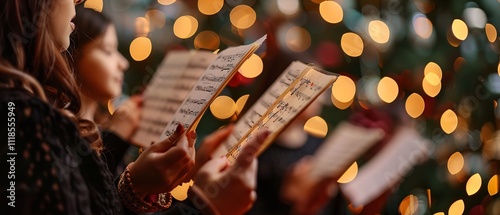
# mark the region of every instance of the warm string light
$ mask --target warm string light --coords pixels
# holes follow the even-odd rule
[[[328,126],[327,123],[322,117],[318,116],[314,116],[309,119],[308,119],[304,125],[304,131],[309,134],[316,137],[320,138],[324,138],[327,134],[328,130]]]

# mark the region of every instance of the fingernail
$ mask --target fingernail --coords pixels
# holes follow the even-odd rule
[[[194,131],[192,131],[188,134],[190,139],[196,139],[197,137],[196,131],[192,130]]]
[[[182,134],[183,130],[183,128],[181,124],[178,124],[176,128],[176,129],[175,133],[179,135]]]

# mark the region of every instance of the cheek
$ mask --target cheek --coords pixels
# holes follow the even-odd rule
[[[82,67],[80,67],[79,71],[82,81],[81,79],[83,85],[86,90],[90,92],[95,99],[109,99],[118,95],[121,91],[121,85],[115,81],[116,76],[113,72],[113,68],[111,68],[109,59],[102,56],[89,56],[81,61]]]

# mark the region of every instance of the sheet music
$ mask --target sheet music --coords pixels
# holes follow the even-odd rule
[[[355,179],[349,183],[340,185],[341,190],[350,202],[356,207],[369,203],[396,184],[416,165],[427,159],[430,148],[429,142],[422,137],[415,129],[408,127],[401,127],[396,133],[390,141],[379,153],[360,169]]]
[[[160,66],[144,93],[143,113],[139,127],[133,138],[134,141],[146,144],[157,141],[168,122],[173,116],[184,99],[194,86],[203,73],[210,64],[217,56],[211,52],[205,51],[176,51],[168,54]]]
[[[384,131],[380,129],[370,129],[355,125],[348,122],[341,122],[335,129],[325,140],[316,153],[313,158],[313,163],[311,173],[311,177],[320,180],[326,178],[339,178],[349,167],[356,159],[369,149],[377,142],[381,140],[384,136]]]
[[[234,162],[240,151],[242,146],[252,139],[253,136],[263,129],[269,130],[272,136],[276,136],[281,130],[320,94],[336,80],[337,76],[333,73],[329,74],[317,71],[311,67],[299,62],[293,62],[272,86],[245,115],[236,125],[233,133],[228,139],[229,143],[224,143],[223,147],[230,163]],[[227,146],[232,146],[229,150]]]
[[[267,36],[264,36],[252,44],[228,48],[218,54],[216,59],[214,60],[196,83],[194,88],[189,93],[168,123],[162,132],[160,140],[164,139],[169,136],[175,131],[177,124],[181,124],[186,128],[190,128],[201,116],[213,99],[214,95],[219,93],[228,81],[229,78],[233,76],[242,63],[247,58],[263,43]]]

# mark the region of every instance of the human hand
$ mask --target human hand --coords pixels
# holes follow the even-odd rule
[[[153,194],[169,192],[183,181],[188,171],[194,166],[195,152],[194,146],[196,135],[194,131],[189,132],[186,134],[182,125],[178,125],[175,133],[165,140],[158,142],[150,146],[144,151],[130,168],[130,177],[134,187],[134,190],[139,197],[143,198],[148,194]]]
[[[261,132],[250,142],[244,146],[241,152],[232,166],[228,166],[226,157],[218,158],[214,158],[201,167],[197,175],[192,189],[197,190],[203,194],[219,214],[227,214],[236,215],[243,214],[250,209],[256,199],[256,194],[255,190],[256,186],[257,161],[256,156],[260,147],[269,134],[269,131]],[[191,198],[196,205],[196,197],[191,197]]]
[[[110,130],[126,141],[129,141],[136,130],[139,124],[141,116],[142,110],[142,96],[138,95],[134,95],[116,110],[113,114],[108,129]],[[142,145],[134,143],[140,147],[147,147]]]

